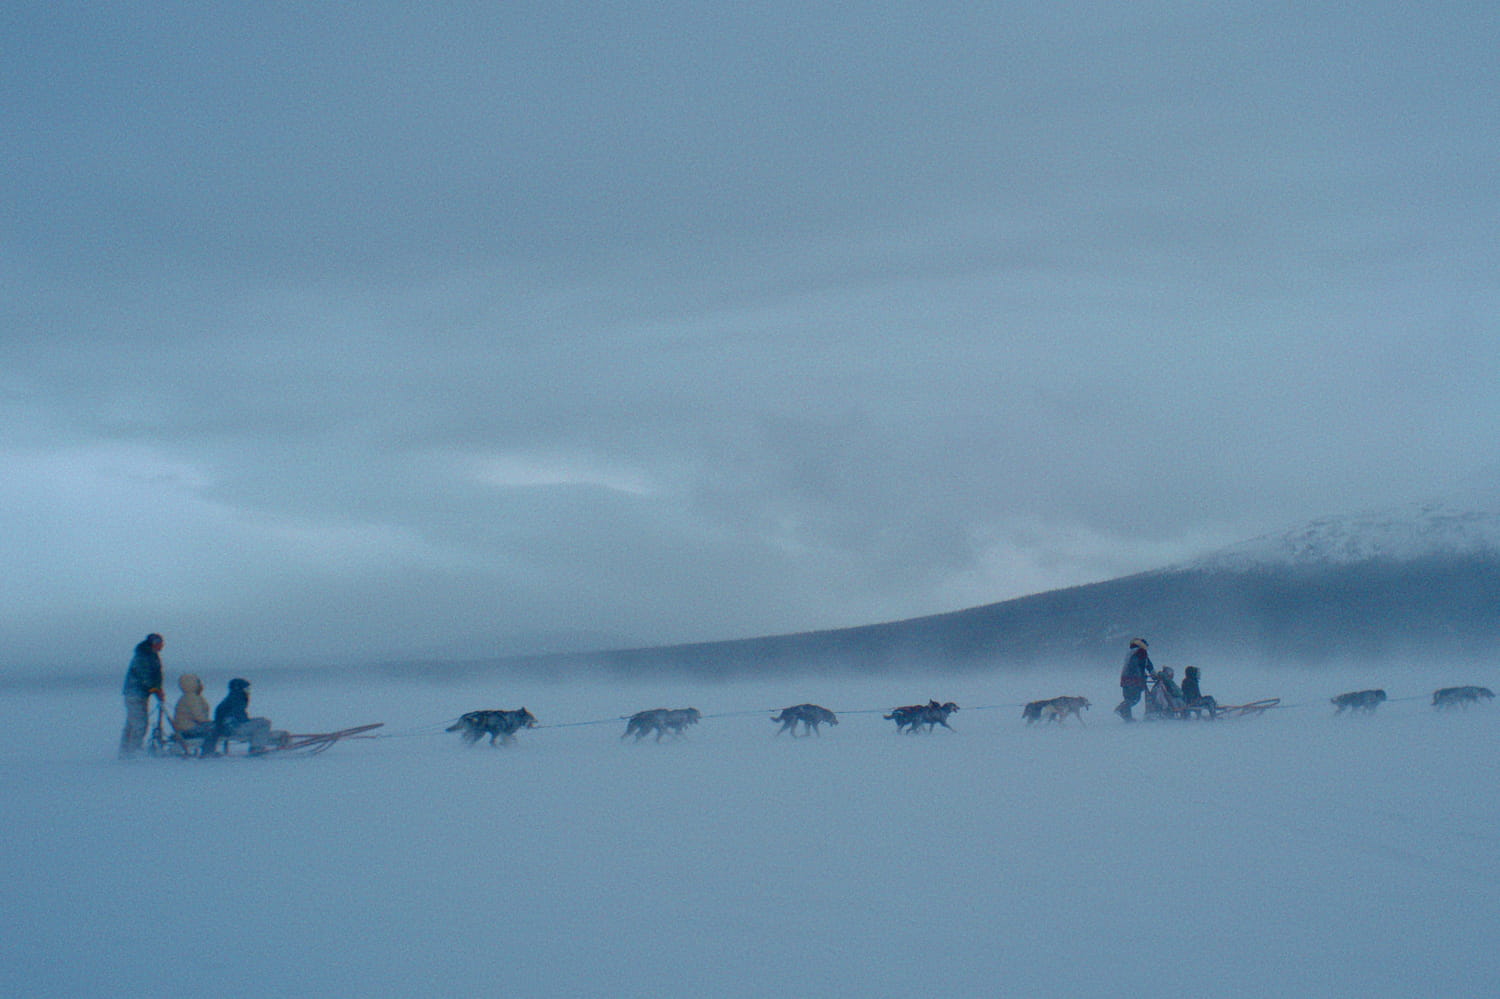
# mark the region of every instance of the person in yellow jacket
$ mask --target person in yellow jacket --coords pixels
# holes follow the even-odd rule
[[[176,703],[172,719],[173,728],[178,739],[206,739],[213,735],[214,729],[213,713],[208,701],[203,696],[204,685],[198,675],[187,673],[178,678],[182,695]]]

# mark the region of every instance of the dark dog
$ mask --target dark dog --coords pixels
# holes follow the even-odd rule
[[[960,708],[953,702],[940,703],[932,699],[925,705],[914,705],[895,708],[891,713],[883,716],[887,720],[894,720],[897,724],[899,732],[905,731],[908,735],[919,731],[919,726],[926,724],[928,732],[932,731],[937,724],[954,731],[946,719]]]
[[[1336,714],[1342,713],[1347,710],[1352,713],[1362,711],[1366,713],[1373,713],[1379,704],[1387,700],[1387,694],[1382,688],[1344,693],[1330,699],[1332,704],[1336,705]]]
[[[533,728],[537,723],[535,717],[523,707],[518,710],[483,710],[466,713],[446,731],[461,731],[463,740],[471,745],[488,733],[491,746],[496,745],[497,737],[504,745],[514,741],[514,733],[524,728]]]
[[[779,723],[782,727],[776,732],[776,736],[790,730],[793,737],[797,736],[796,726],[800,721],[805,727],[804,734],[820,735],[819,724],[838,725],[836,714],[830,710],[815,704],[805,703],[783,709],[779,715],[771,719],[775,723]]]
[[[1077,717],[1083,723],[1081,711],[1090,708],[1091,704],[1087,698],[1079,696],[1062,696],[1028,703],[1023,710],[1022,717],[1030,724],[1037,721],[1043,721],[1060,723],[1070,716]]]
[[[1433,693],[1432,705],[1437,708],[1444,709],[1460,706],[1466,707],[1477,702],[1481,699],[1493,699],[1495,695],[1490,689],[1479,686],[1461,686],[1438,689]]]
[[[634,734],[637,742],[652,731],[656,733],[656,741],[660,742],[663,735],[669,733],[676,737],[680,737],[686,727],[696,724],[702,716],[697,708],[669,709],[661,708],[644,710],[628,717],[626,731],[622,734],[621,739]]]

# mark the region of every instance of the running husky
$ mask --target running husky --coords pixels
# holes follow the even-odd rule
[[[948,716],[960,709],[954,702],[941,703],[931,699],[926,705],[913,705],[894,708],[891,713],[883,716],[887,720],[894,720],[897,724],[899,732],[906,731],[909,735],[919,731],[919,726],[925,724],[929,733],[938,724],[950,730],[955,731],[947,722]]]
[[[783,709],[779,715],[771,719],[775,723],[780,723],[782,727],[776,732],[776,736],[790,730],[793,737],[797,736],[797,725],[800,721],[805,727],[804,734],[820,735],[819,724],[838,725],[835,712],[815,704],[805,703]]]
[[[514,741],[514,733],[522,729],[536,727],[537,720],[525,707],[518,710],[483,710],[466,713],[446,731],[461,731],[464,743],[473,744],[488,733],[491,746],[496,745],[496,738],[500,739],[501,744],[508,744]]]
[[[1079,696],[1062,696],[1049,699],[1030,702],[1024,707],[1022,717],[1030,724],[1037,721],[1062,723],[1069,716],[1077,717],[1083,725],[1081,711],[1090,708],[1091,704],[1086,697]]]
[[[675,737],[680,737],[686,727],[697,723],[702,716],[698,709],[689,707],[684,709],[669,709],[661,708],[645,710],[628,717],[626,731],[622,734],[621,740],[634,733],[637,742],[652,731],[656,733],[656,741],[660,742],[663,735],[670,733]]]
[[[1371,689],[1344,693],[1329,699],[1336,707],[1335,714],[1342,713],[1347,710],[1352,714],[1356,712],[1374,713],[1379,704],[1387,700],[1387,693],[1382,689]]]
[[[1460,686],[1435,690],[1431,704],[1436,708],[1445,709],[1457,706],[1467,707],[1478,702],[1481,698],[1486,699],[1493,699],[1495,695],[1490,689],[1480,686]]]

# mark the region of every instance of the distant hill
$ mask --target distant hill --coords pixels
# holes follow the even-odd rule
[[[604,670],[626,674],[679,673],[705,678],[839,671],[1044,669],[1050,667],[1114,667],[1132,636],[1146,636],[1158,664],[1317,665],[1451,660],[1500,662],[1500,515],[1432,503],[1380,514],[1324,519],[1280,535],[1256,539],[1184,565],[933,616],[836,630],[657,648],[507,658],[445,666],[559,674]]]

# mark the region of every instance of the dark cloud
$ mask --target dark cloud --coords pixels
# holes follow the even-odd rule
[[[1083,4],[975,11],[893,3],[847,11],[792,5],[724,13],[686,4],[633,11],[520,4],[465,8],[272,9],[13,7],[3,16],[5,177],[12,211],[0,241],[0,444],[15,650],[30,662],[79,662],[146,629],[177,630],[205,652],[251,658],[269,634],[302,659],[491,654],[513,635],[608,635],[635,642],[695,640],[851,624],[942,610],[1137,570],[1313,516],[1437,492],[1491,459],[1497,370],[1496,14],[1481,5],[1297,13],[1248,4]]]

